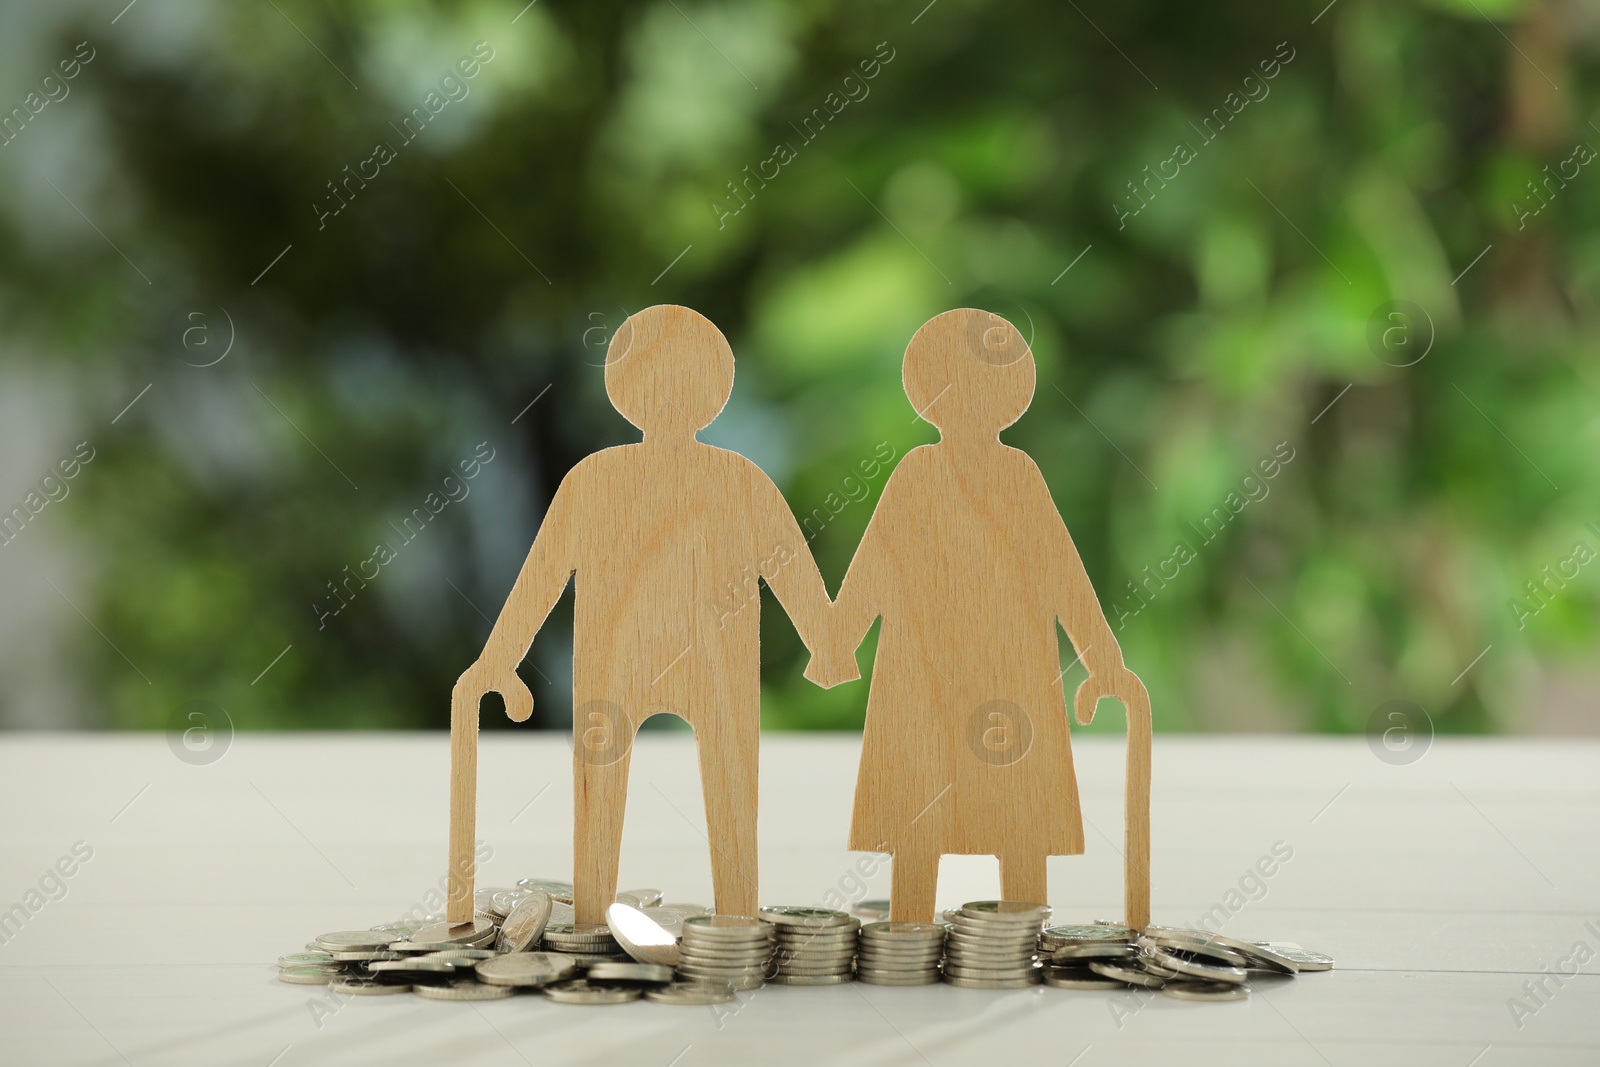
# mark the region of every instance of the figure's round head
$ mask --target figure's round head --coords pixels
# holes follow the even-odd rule
[[[903,385],[916,412],[946,435],[992,437],[1017,420],[1030,405],[1035,386],[1035,365],[1030,349],[1015,327],[1002,317],[983,310],[967,308],[945,312],[927,321],[910,340],[903,362]]]
[[[655,305],[630,316],[616,331],[608,348],[605,367],[605,386],[612,404],[630,423],[647,434],[690,435],[710,424],[722,410],[731,392],[734,370],[733,352],[722,333],[707,318],[688,308],[674,305]]]

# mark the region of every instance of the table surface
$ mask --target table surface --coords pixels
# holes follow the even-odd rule
[[[1263,983],[1247,1003],[1198,1004],[1126,992],[767,986],[718,1009],[635,1003],[617,1007],[563,1006],[535,996],[479,1004],[365,997],[319,1011],[325,991],[277,982],[274,961],[323,931],[366,927],[412,910],[443,882],[449,739],[443,734],[242,734],[210,765],[181,762],[162,735],[13,735],[0,742],[0,909],[10,909],[0,948],[0,1063],[85,1065],[528,1064],[568,1063],[684,1067],[713,1063],[950,1064],[1030,1062],[1081,1067],[1143,1063],[1484,1067],[1600,1063],[1600,789],[1596,742],[1438,739],[1418,762],[1399,767],[1378,760],[1361,739],[1157,736],[1154,749],[1153,921],[1186,926],[1209,914],[1233,937],[1294,941],[1336,957],[1336,970]],[[782,904],[887,897],[888,863],[844,848],[860,739],[845,735],[767,735],[761,753],[761,899]],[[485,734],[480,761],[480,887],[528,876],[570,877],[571,745],[561,735]],[[661,887],[669,900],[710,901],[709,862],[692,736],[646,733],[634,750],[620,885]],[[1086,736],[1075,745],[1088,853],[1050,860],[1050,896],[1058,923],[1120,916],[1122,747],[1118,740]],[[947,857],[940,873],[941,906],[998,894],[997,863],[990,857]]]

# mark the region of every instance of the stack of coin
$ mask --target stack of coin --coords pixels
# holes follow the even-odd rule
[[[933,984],[940,980],[939,964],[944,951],[946,927],[941,923],[896,922],[880,921],[862,926],[859,932],[859,953],[856,972],[858,980],[869,984],[903,986]]]
[[[819,908],[795,906],[776,906],[760,908],[760,919],[773,927],[775,941],[769,980],[777,984],[800,985],[833,985],[850,981],[860,921],[843,912]]]
[[[627,956],[607,926],[603,924],[550,923],[545,926],[541,943],[544,949],[571,955],[582,965],[606,962],[626,961]]]
[[[686,978],[725,980],[735,989],[755,989],[763,985],[772,952],[772,926],[754,917],[717,914],[684,919],[678,973]]]
[[[980,901],[966,904],[951,917],[951,929],[947,936],[944,981],[949,984],[970,988],[995,989],[1024,988],[1040,980],[1039,968],[1035,960],[1041,929],[1050,912],[1048,905],[1013,901]]]

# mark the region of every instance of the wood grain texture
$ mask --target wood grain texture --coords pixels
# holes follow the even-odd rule
[[[906,349],[902,380],[914,409],[940,430],[941,440],[908,452],[890,476],[840,590],[827,639],[833,677],[839,656],[851,656],[875,619],[881,619],[851,830],[850,848],[894,853],[890,912],[894,920],[932,920],[939,856],[950,853],[995,854],[1000,860],[1002,894],[1008,899],[1046,902],[1045,856],[1083,852],[1084,844],[1055,626],[1062,625],[1089,672],[1074,699],[1078,721],[1087,725],[1101,696],[1122,700],[1129,720],[1126,806],[1125,905],[1130,925],[1148,924],[1150,711],[1146,689],[1124,662],[1068,531],[1033,460],[998,438],[1029,406],[1035,385],[1034,358],[1011,323],[987,312],[964,308],[937,316],[919,330]]]
[[[776,486],[749,460],[694,438],[721,411],[732,389],[733,352],[716,326],[688,308],[662,305],[632,315],[617,331],[608,350],[604,381],[613,406],[644,433],[641,442],[600,451],[584,459],[562,480],[480,659],[456,682],[452,706],[451,922],[471,918],[477,706],[484,692],[500,692],[512,719],[522,722],[532,711],[532,697],[515,670],[570,577],[574,583],[574,902],[577,922],[600,923],[615,893],[631,744],[640,721],[654,714],[678,714],[694,727],[699,753],[717,911],[754,916],[757,909],[756,817],[760,678],[758,581],[769,585],[810,649],[819,643],[831,604],[801,530]]]

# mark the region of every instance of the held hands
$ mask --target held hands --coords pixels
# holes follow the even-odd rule
[[[1114,665],[1106,665],[1097,670],[1093,670],[1076,691],[1074,701],[1076,720],[1081,725],[1089,725],[1093,720],[1097,703],[1103,697],[1113,697],[1121,700],[1132,716],[1136,703],[1148,708],[1148,694],[1142,681],[1131,671],[1124,666],[1120,660]]]
[[[476,710],[483,695],[488,692],[496,692],[502,697],[508,717],[514,722],[524,722],[531,716],[534,701],[531,692],[517,674],[514,666],[501,667],[480,658],[458,678],[452,693],[452,703]]]
[[[845,642],[830,634],[820,643],[821,647],[813,650],[813,654],[804,673],[805,678],[823,688],[831,688],[836,685],[859,679],[860,675],[854,648],[846,646]]]

